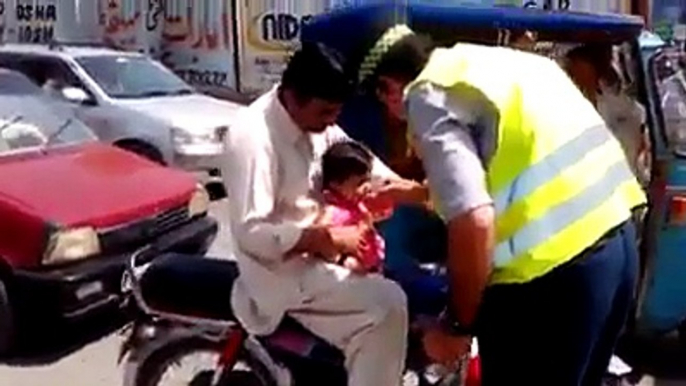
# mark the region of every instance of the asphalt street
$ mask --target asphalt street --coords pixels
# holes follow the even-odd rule
[[[46,385],[73,386],[118,386],[122,384],[122,371],[116,362],[121,339],[118,331],[124,323],[121,317],[114,315],[104,315],[82,324],[62,327],[46,326],[44,331],[37,332],[37,343],[31,347],[25,347],[16,357],[0,362],[0,386],[42,386]],[[640,386],[686,386],[686,355],[677,346],[675,339],[669,337],[659,342],[644,343],[628,342],[621,350],[624,358],[637,368],[658,377],[641,375]],[[233,246],[225,220],[221,222],[221,232],[208,254],[219,257],[225,257],[231,254]],[[228,217],[226,202],[212,203],[211,214],[220,220]]]

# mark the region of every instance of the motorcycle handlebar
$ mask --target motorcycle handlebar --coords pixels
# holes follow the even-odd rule
[[[122,281],[122,292],[131,291],[133,297],[140,308],[145,312],[149,312],[150,310],[143,298],[141,292],[139,280],[139,274],[136,270],[143,265],[139,264],[139,260],[148,257],[154,257],[159,252],[159,248],[153,244],[149,244],[140,248],[131,254],[129,262],[125,268],[124,277]]]

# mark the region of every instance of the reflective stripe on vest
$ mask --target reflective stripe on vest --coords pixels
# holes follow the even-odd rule
[[[560,173],[560,166],[564,167],[576,164],[589,152],[612,140],[612,134],[605,127],[592,127],[584,131],[578,136],[524,171],[507,187],[494,195],[494,202],[496,213],[500,214],[506,210],[508,206],[526,197],[538,188],[554,178]]]
[[[607,169],[602,178],[571,199],[549,210],[544,216],[529,223],[513,236],[497,245],[495,250],[494,263],[496,267],[502,267],[520,255],[536,247],[567,227],[571,223],[575,222],[603,203],[611,198],[619,186],[634,179],[634,176],[624,160],[620,160]]]

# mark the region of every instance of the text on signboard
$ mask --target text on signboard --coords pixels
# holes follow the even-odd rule
[[[46,5],[20,4],[16,4],[16,20],[21,23],[18,29],[18,40],[22,43],[46,43],[54,39],[54,24],[57,19],[57,7],[53,4]]]
[[[261,20],[261,36],[264,41],[290,41],[297,38],[299,35],[302,25],[308,22],[312,17],[312,15],[307,15],[300,17],[285,13],[273,14],[270,13],[263,16]]]
[[[174,69],[174,72],[182,78],[186,82],[194,85],[211,86],[228,86],[228,74],[225,72],[194,69]]]
[[[568,10],[571,4],[570,0],[558,0],[556,9],[563,10]],[[542,9],[549,10],[554,8],[554,0],[544,0]],[[538,2],[533,0],[524,3],[523,8],[538,8]]]

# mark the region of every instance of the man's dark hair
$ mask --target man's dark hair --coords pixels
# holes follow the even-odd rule
[[[347,140],[334,143],[329,147],[322,157],[322,184],[324,188],[328,188],[334,183],[340,183],[351,177],[369,174],[372,168],[373,157],[367,146],[355,141]]]
[[[608,45],[590,43],[592,44],[584,44],[572,49],[565,55],[568,60],[582,60],[591,64],[599,73],[603,74],[610,69],[612,61],[612,46]]]
[[[621,87],[621,76],[613,66],[613,48],[610,44],[592,43],[588,43],[575,48],[569,51],[566,55],[566,60],[571,61],[580,60],[585,61],[591,65],[602,79],[608,84],[615,87]]]
[[[339,52],[321,43],[305,42],[292,56],[282,76],[281,87],[293,91],[297,98],[304,101],[315,98],[333,102],[343,102],[354,92],[354,83],[352,78],[346,71],[346,65],[343,57]]]
[[[418,77],[428,62],[434,47],[430,38],[423,35],[412,34],[403,38],[392,46],[383,56],[370,79],[370,84],[375,85],[379,76],[386,76],[403,81],[411,81]]]

